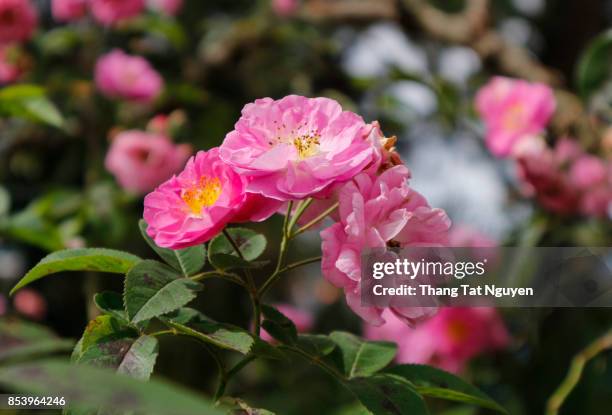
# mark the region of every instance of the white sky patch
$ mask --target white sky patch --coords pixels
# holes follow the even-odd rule
[[[442,50],[439,56],[439,73],[446,79],[459,85],[463,84],[475,73],[480,70],[481,66],[480,58],[478,56],[472,49],[464,47],[450,47]]]
[[[535,16],[541,14],[545,7],[545,0],[513,0],[512,2],[517,10],[524,14],[528,16]]]
[[[420,83],[412,81],[397,81],[389,88],[388,93],[396,99],[397,99],[400,104],[406,107],[417,116],[424,117],[431,115],[437,108],[437,99],[433,91],[426,86]]]
[[[422,74],[427,73],[427,59],[424,51],[407,37],[395,23],[380,23],[372,26],[358,36],[354,44],[349,47],[345,53],[343,65],[346,71],[354,77],[374,77],[384,75],[390,66],[396,66],[407,72]]]

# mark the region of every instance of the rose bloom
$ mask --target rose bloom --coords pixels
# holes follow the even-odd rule
[[[271,2],[273,11],[278,15],[282,17],[287,17],[292,15],[296,12],[299,7],[299,0],[272,0]]]
[[[150,9],[172,16],[177,15],[183,5],[183,0],[147,0],[147,5]]]
[[[313,326],[313,318],[312,314],[288,304],[275,304],[274,307],[295,324],[298,333],[304,333],[310,331]],[[261,338],[267,342],[274,341],[273,337],[264,329],[262,327],[261,334]]]
[[[97,21],[106,25],[110,25],[126,19],[132,18],[140,14],[143,10],[145,5],[143,0],[89,0],[92,14]]]
[[[99,58],[95,68],[95,84],[102,94],[110,98],[119,98],[146,103],[153,101],[160,93],[163,87],[163,80],[157,71],[151,66],[147,60],[139,56],[132,56],[127,54],[120,50],[116,49],[111,52]]]
[[[486,143],[492,153],[499,157],[505,157],[513,153],[515,146],[523,140],[540,133],[544,130],[554,112],[556,104],[553,92],[548,86],[540,83],[530,83],[526,81],[500,77],[495,77],[480,90],[476,97],[476,108],[482,117],[486,127]]]
[[[243,107],[242,114],[233,131],[228,134],[220,148],[220,157],[236,171],[250,179],[247,191],[283,201],[301,199],[318,194],[337,182],[347,181],[376,160],[377,151],[367,139],[368,128],[361,117],[351,112],[344,111],[336,101],[326,98],[308,98],[292,95],[276,101],[269,98],[260,99]]]
[[[409,327],[392,313],[388,311],[384,311],[385,324],[379,327],[364,325],[364,336],[371,340],[395,341],[398,345],[398,353],[396,359],[399,363],[406,363],[429,364],[451,372],[457,373],[462,371],[469,360],[484,353],[503,349],[508,346],[510,338],[502,319],[494,308],[482,307],[473,308],[443,308],[432,318],[414,328]]]
[[[148,225],[147,232],[155,241],[158,246],[174,249],[179,249],[203,243],[213,238],[230,222],[253,221],[265,220],[278,209],[279,201],[270,201],[259,196],[246,193],[247,179],[238,174],[219,158],[219,148],[214,148],[206,152],[200,151],[190,159],[182,172],[168,180],[146,196],[144,202],[144,220]]]
[[[0,45],[0,85],[13,83],[21,77],[23,70],[20,65],[19,51],[16,47],[7,45]]]
[[[83,17],[87,12],[87,0],[52,0],[51,7],[52,14],[54,18],[59,21],[72,21],[77,20]]]
[[[121,186],[128,191],[139,194],[150,191],[176,173],[180,171],[193,151],[189,145],[175,145],[167,136],[146,133],[141,131],[131,130],[119,133],[113,140],[105,160],[105,168],[114,175]]]
[[[29,0],[0,0],[0,44],[4,44],[12,42],[22,42],[30,39],[37,25],[37,15],[36,10]]]
[[[35,320],[41,320],[45,317],[47,310],[47,305],[46,301],[38,292],[31,289],[22,289],[16,293],[13,302],[14,307],[16,311],[25,316]]]
[[[321,232],[322,244],[322,270],[325,278],[334,285],[344,289],[348,305],[358,315],[371,324],[380,325],[384,323],[383,308],[360,306],[361,277],[361,255],[364,250],[370,248],[383,248],[389,245],[398,246],[428,246],[445,245],[448,241],[447,233],[450,226],[450,221],[443,210],[430,208],[425,198],[408,186],[409,171],[405,166],[401,165],[390,168],[377,177],[373,177],[366,172],[360,174],[342,188],[339,197],[339,221]],[[390,311],[410,324],[431,314],[434,309],[392,307]]]

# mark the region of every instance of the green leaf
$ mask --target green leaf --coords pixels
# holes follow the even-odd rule
[[[217,254],[211,255],[210,250],[208,255],[210,264],[217,270],[227,271],[232,269],[243,268],[253,268],[252,264],[236,256],[229,254]]]
[[[477,388],[454,375],[436,368],[424,365],[397,365],[384,372],[401,377],[412,383],[417,391],[421,394],[426,396],[469,404],[478,406],[498,411],[504,413],[508,413],[499,404]]]
[[[203,245],[196,246],[177,250],[173,250],[157,246],[153,240],[146,234],[147,225],[144,220],[140,220],[139,225],[140,230],[143,237],[147,243],[166,263],[182,273],[185,276],[190,276],[195,274],[201,270],[204,266],[206,261],[206,251]]]
[[[252,261],[258,258],[265,250],[267,242],[265,236],[257,233],[255,231],[245,228],[227,228],[226,230],[239,248],[243,256],[246,261]],[[209,255],[225,254],[238,256],[230,242],[224,234],[219,234],[209,243]]]
[[[0,361],[12,359],[32,358],[32,357],[50,353],[68,351],[73,347],[74,341],[61,339],[56,336],[49,330],[44,327],[23,321],[10,319],[2,319],[0,322]]]
[[[0,382],[7,390],[43,396],[64,396],[71,407],[82,409],[94,409],[102,407],[109,411],[124,412],[133,411],[137,413],[160,415],[223,415],[219,409],[214,408],[213,404],[189,391],[161,380],[152,380],[145,382],[116,374],[111,371],[84,365],[72,365],[66,362],[57,360],[47,360],[5,367],[0,372]]]
[[[175,270],[164,264],[151,260],[144,260],[135,265],[128,273],[126,277],[124,291],[124,303],[130,322],[135,324],[173,311],[183,306],[195,298],[202,285],[187,278],[178,278]]]
[[[37,122],[45,123],[58,128],[62,126],[64,121],[60,113],[51,101],[47,99],[43,88],[33,85],[21,84],[2,88],[0,91],[0,114],[4,114],[27,119]]]
[[[182,333],[195,338],[204,342],[209,343],[224,349],[233,350],[243,354],[248,354],[255,342],[254,337],[248,332],[241,328],[226,324],[219,323],[212,320],[195,310],[185,307],[173,315],[168,316],[161,318],[164,322]]]
[[[112,316],[108,315],[100,315],[89,322],[82,337],[79,358],[92,346],[99,343],[129,337],[137,337],[137,331],[126,326]]]
[[[289,344],[295,344],[298,338],[297,333],[297,329],[294,323],[277,309],[267,305],[262,305],[262,312],[265,320],[262,323],[262,327],[273,337],[282,343]]]
[[[300,334],[298,337],[297,347],[299,348],[314,358],[321,358],[326,356],[333,352],[336,347],[336,343],[327,336],[322,335]]]
[[[427,408],[423,399],[409,383],[401,378],[390,375],[385,374],[364,378],[355,378],[347,382],[346,386],[373,415],[425,415],[429,413]]]
[[[11,291],[11,295],[19,289],[39,279],[49,275],[64,271],[95,271],[111,273],[125,274],[140,260],[137,256],[121,251],[99,248],[81,248],[77,249],[68,249],[52,253],[44,258],[21,279]]]
[[[349,333],[343,332],[332,332],[329,337],[335,342],[338,347],[334,353],[340,355],[338,359],[342,366],[345,374],[350,378],[362,376],[368,376],[373,374],[387,366],[394,358],[397,352],[397,347],[394,343],[386,342],[367,342]]]
[[[111,368],[117,370],[117,373],[124,374],[137,379],[144,380],[148,380],[153,370],[158,353],[158,342],[156,338],[151,336],[142,336],[138,338],[131,338],[129,337],[98,343],[90,347],[83,353],[78,362],[102,368]]]
[[[124,308],[123,303],[123,299],[121,295],[114,292],[110,292],[106,291],[106,292],[99,293],[94,296],[94,302],[98,309],[103,313],[114,317],[120,321],[127,323],[128,321],[127,314]]]
[[[581,57],[577,66],[577,71],[576,75],[578,87],[583,97],[588,97],[606,81],[612,79],[612,28],[596,37],[590,44]]]

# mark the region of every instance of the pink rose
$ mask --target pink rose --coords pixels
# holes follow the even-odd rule
[[[398,363],[410,363],[431,364],[451,372],[460,372],[469,360],[483,353],[506,348],[510,340],[509,335],[503,321],[494,308],[480,307],[476,308],[443,308],[433,317],[415,328],[409,327],[387,310],[383,315],[387,321],[383,326],[377,327],[365,325],[364,330],[365,337],[372,340],[384,340],[397,342],[399,347],[397,358]]]
[[[45,299],[37,292],[31,289],[22,289],[16,293],[13,302],[15,309],[21,314],[35,320],[41,320],[45,317],[47,310],[47,304]]]
[[[493,154],[499,157],[505,157],[513,153],[515,146],[523,140],[542,132],[548,123],[555,109],[555,99],[552,91],[547,85],[500,77],[495,77],[480,90],[476,97],[476,107],[486,125],[486,143]]]
[[[383,248],[389,245],[410,246],[433,246],[446,244],[450,221],[443,210],[430,208],[423,196],[408,187],[409,170],[401,164],[386,170],[378,177],[372,177],[366,172],[359,174],[341,189],[339,195],[339,222],[321,232],[322,244],[322,270],[325,277],[330,283],[345,290],[347,303],[355,313],[371,324],[378,325],[385,323],[382,315],[383,309],[375,307],[364,307],[360,305],[361,279],[361,254],[367,248]],[[432,309],[391,307],[391,311],[410,324],[431,314]]]
[[[87,0],[52,0],[51,8],[53,17],[59,21],[72,21],[77,20],[85,16],[87,12]]]
[[[272,0],[272,8],[274,12],[278,15],[282,17],[287,17],[292,15],[296,12],[299,7],[299,0]]]
[[[211,239],[223,229],[240,209],[247,197],[245,190],[247,181],[220,159],[218,147],[206,152],[201,151],[191,158],[182,172],[161,185],[154,191],[146,196],[144,202],[144,219],[148,225],[148,233],[159,246],[174,249],[178,249],[203,243]]]
[[[90,0],[91,11],[95,19],[99,22],[106,25],[110,25],[123,20],[135,17],[143,11],[144,7],[144,0]]]
[[[0,45],[0,85],[9,84],[18,80],[21,76],[23,72],[19,62],[19,50],[15,47],[8,45]]]
[[[37,15],[36,10],[29,0],[0,0],[0,44],[4,44],[12,42],[21,42],[29,40],[32,36],[37,26]]]
[[[176,15],[179,12],[183,5],[183,0],[147,0],[147,5],[150,9],[172,16]]]
[[[220,157],[236,171],[251,179],[246,189],[252,193],[257,193],[283,201],[301,199],[320,193],[335,183],[349,180],[370,164],[376,160],[376,151],[364,135],[365,122],[358,115],[343,110],[337,102],[326,98],[308,98],[292,95],[276,101],[269,98],[259,99],[243,108],[242,114],[233,131],[228,134],[220,148]]]
[[[121,186],[128,191],[141,194],[150,191],[173,175],[181,170],[192,151],[190,145],[176,145],[168,138],[162,135],[151,134],[139,131],[132,130],[122,132],[115,137],[107,154],[105,162],[106,169],[114,175]]]
[[[163,87],[163,80],[157,71],[142,57],[129,55],[120,50],[115,49],[111,52],[99,58],[95,70],[95,80],[97,87],[102,94],[110,98],[117,98],[146,103],[153,101],[160,93]]]
[[[284,315],[292,321],[296,327],[298,333],[303,333],[307,332],[311,330],[313,326],[313,316],[308,312],[299,309],[292,306],[288,304],[276,304],[272,305],[277,309]],[[264,340],[269,342],[274,340],[266,330],[262,328],[261,333],[261,338]]]

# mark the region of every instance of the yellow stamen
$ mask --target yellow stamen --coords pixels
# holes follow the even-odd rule
[[[524,123],[524,115],[525,109],[523,105],[519,104],[515,104],[507,110],[506,114],[504,114],[503,121],[504,128],[511,131],[516,130],[522,127],[521,123]]]
[[[182,199],[186,204],[191,212],[196,215],[200,215],[203,208],[211,206],[217,201],[220,196],[222,188],[220,180],[217,178],[213,178],[206,176],[202,176],[198,182],[194,184],[191,188],[184,190],[181,196]]]
[[[299,159],[304,159],[314,155],[318,153],[320,141],[320,136],[317,134],[306,134],[301,136],[294,138],[293,143],[298,152]]]

